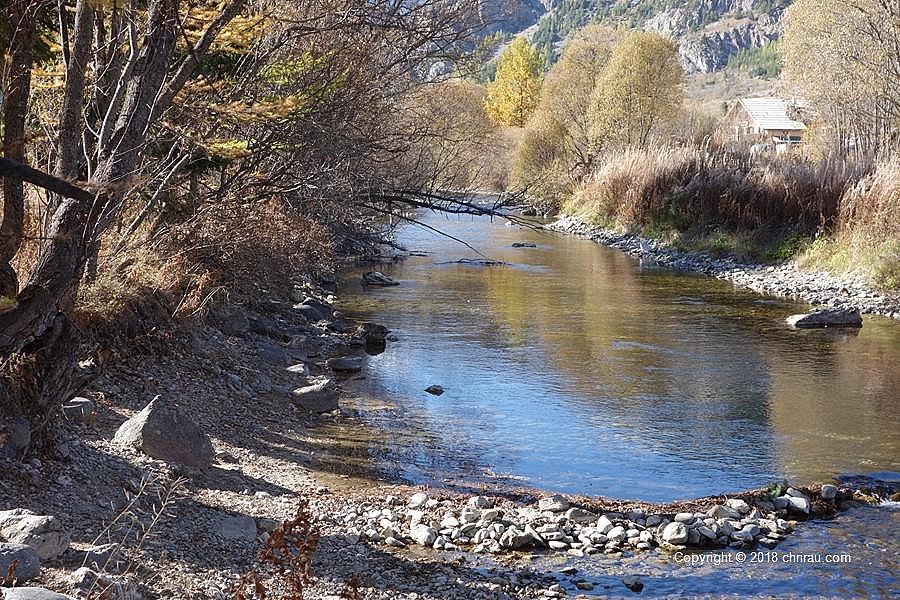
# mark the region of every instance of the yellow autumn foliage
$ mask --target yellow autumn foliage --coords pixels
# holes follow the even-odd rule
[[[522,37],[517,37],[498,59],[496,75],[493,81],[487,85],[487,97],[485,101],[485,112],[494,123],[522,128],[537,106],[542,82],[543,61],[537,50]]]

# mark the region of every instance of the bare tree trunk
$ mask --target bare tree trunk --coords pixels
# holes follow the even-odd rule
[[[85,90],[87,66],[91,53],[94,12],[89,0],[78,0],[76,7],[74,32],[71,51],[66,71],[66,80],[59,125],[56,172],[57,176],[74,180],[79,178],[82,154],[80,146],[82,114]]]
[[[12,0],[7,4],[4,16],[9,27],[11,64],[3,96],[2,114],[3,130],[2,148],[6,157],[21,162],[25,160],[25,127],[30,89],[37,4],[31,0]],[[0,297],[15,297],[18,290],[18,277],[10,264],[22,242],[24,221],[24,189],[21,181],[9,180],[3,184],[3,216],[0,225]]]

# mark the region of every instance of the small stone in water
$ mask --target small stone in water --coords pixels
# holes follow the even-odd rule
[[[644,586],[642,582],[638,577],[629,575],[624,577],[622,581],[625,586],[630,590],[637,593],[641,592]]]

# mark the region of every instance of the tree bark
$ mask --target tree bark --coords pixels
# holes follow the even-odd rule
[[[80,178],[83,154],[81,150],[81,127],[87,69],[92,43],[94,11],[89,0],[78,0],[76,7],[74,32],[71,51],[66,71],[66,81],[60,117],[57,145],[57,163],[55,172],[58,177],[75,180]]]
[[[29,102],[37,4],[32,0],[11,0],[6,6],[4,17],[9,28],[11,65],[3,96],[2,112],[3,132],[2,145],[5,157],[22,163],[25,158],[25,125]],[[14,297],[18,290],[18,277],[10,263],[14,257],[22,241],[24,222],[24,190],[21,180],[6,180],[3,186],[3,215],[0,224],[0,296]]]

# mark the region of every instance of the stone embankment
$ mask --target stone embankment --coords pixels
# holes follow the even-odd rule
[[[858,309],[861,313],[882,315],[900,320],[900,298],[878,292],[856,278],[838,276],[825,272],[801,269],[793,262],[769,265],[740,262],[731,257],[715,258],[701,252],[686,252],[677,250],[655,240],[593,226],[575,218],[565,216],[548,226],[552,230],[586,237],[598,243],[621,250],[642,260],[650,261],[674,270],[700,273],[729,281],[753,291],[805,301],[815,306],[832,309]]]

